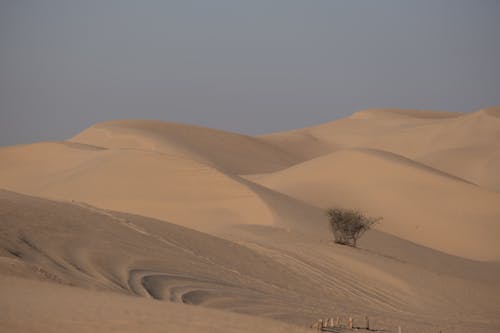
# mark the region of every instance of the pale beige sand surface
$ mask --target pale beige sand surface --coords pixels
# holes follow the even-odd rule
[[[187,156],[141,150],[119,149],[89,149],[85,146],[76,146],[63,143],[42,143],[32,145],[0,149],[1,158],[4,163],[0,167],[0,182],[4,188],[31,194],[64,200],[84,202],[101,207],[130,212],[173,221],[199,229],[212,229],[221,225],[238,222],[245,223],[272,224],[271,213],[257,195],[231,177],[206,164],[202,164]],[[251,217],[244,212],[248,209],[254,213]]]
[[[140,120],[124,120],[122,121],[113,121],[97,124],[85,130],[74,137],[70,141],[84,143],[109,148],[146,150],[182,156],[221,168],[228,172],[240,174],[245,173],[267,172],[280,169],[286,166],[290,166],[298,161],[294,156],[283,151],[258,138],[197,126],[156,121]]]
[[[256,137],[188,125],[140,120],[113,121],[94,125],[67,141],[38,143],[0,148],[0,328],[15,332],[112,331],[148,331],[269,332],[300,331],[319,318],[351,315],[360,326],[368,314],[374,327],[396,332],[398,324],[407,332],[498,332],[500,328],[500,176],[500,113],[497,107],[464,114],[431,111],[378,109],[362,111],[344,119],[312,127]],[[384,219],[361,239],[358,249],[333,244],[324,209],[331,207],[357,208]]]
[[[67,286],[58,286],[56,291],[52,284],[26,279],[0,276],[0,288],[3,300],[0,304],[0,326],[3,332],[87,332],[91,333],[96,332],[185,332],[189,333],[208,332],[255,332],[257,326],[259,332],[309,332],[310,330],[281,322],[255,317],[213,310],[205,308],[158,301],[103,292],[98,293]]]
[[[500,233],[500,194],[482,188],[455,177],[393,154],[374,150],[349,150],[337,150],[337,151],[305,162],[275,173],[248,177],[258,183],[324,209],[335,206],[361,209],[373,216],[379,216],[384,218],[376,228],[401,237],[448,253],[479,260],[500,260],[500,243],[497,238]]]
[[[340,148],[371,148],[388,151],[432,166],[493,190],[500,190],[500,174],[496,171],[500,169],[499,151],[500,133],[500,107],[493,107],[469,113],[461,113],[429,111],[390,109],[371,109],[358,112],[349,117],[328,123],[288,132],[274,133],[260,138],[290,153],[307,159],[328,153]]]
[[[161,221],[73,204],[50,201],[2,191],[0,195],[0,216],[2,220],[0,272],[2,291],[0,326],[52,332],[73,325],[76,331],[105,331],[109,328],[125,327],[130,319],[132,328],[140,322],[145,329],[157,330],[160,324],[182,332],[180,318],[195,316],[189,320],[214,328],[224,328],[224,318],[241,325],[234,329],[245,331],[253,325],[270,326],[269,331],[278,331],[283,324],[261,321],[253,322],[227,313],[242,313],[305,327],[319,317],[352,315],[361,325],[365,314],[370,315],[374,327],[390,329],[402,324],[409,333],[436,328],[461,333],[472,329],[492,333],[500,327],[498,321],[500,264],[480,263],[435,252],[419,256],[419,247],[374,232],[358,250],[341,246],[300,233],[266,226],[237,226],[227,229],[216,237]],[[225,310],[226,314],[215,314],[181,306],[173,307],[162,302],[146,302],[144,298]],[[390,257],[390,244],[414,253],[399,251]],[[428,261],[437,261],[442,268],[434,269]],[[182,313],[173,320],[172,311]],[[474,275],[461,274],[474,269]]]

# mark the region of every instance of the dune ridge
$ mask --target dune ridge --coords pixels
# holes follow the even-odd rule
[[[349,117],[311,127],[261,136],[260,138],[292,154],[305,157],[303,161],[345,148],[368,148],[391,152],[422,163],[467,180],[489,189],[499,191],[500,176],[496,171],[500,166],[498,159],[500,136],[499,107],[491,107],[472,112],[466,113],[389,109],[371,109],[358,112]],[[463,151],[464,155],[457,155],[463,149],[469,149],[469,152]],[[475,167],[461,168],[462,163]]]
[[[236,174],[274,171],[298,162],[293,156],[257,138],[239,134],[197,126],[156,121],[140,120],[122,120],[96,124],[71,138],[69,142],[77,142],[110,148],[125,149],[135,149],[167,153],[173,153],[189,157],[203,163],[208,164],[228,172]]]
[[[346,118],[307,128],[255,137],[190,125],[144,120],[120,120],[96,124],[66,141],[37,143],[0,148],[0,290],[5,297],[0,301],[0,326],[13,330],[45,332],[50,324],[53,331],[89,332],[130,329],[141,322],[152,331],[180,329],[174,314],[195,314],[206,330],[247,332],[254,322],[265,331],[300,331],[318,318],[352,315],[359,324],[368,314],[376,327],[390,331],[402,325],[405,332],[439,331],[448,332],[497,332],[500,328],[497,315],[500,311],[500,192],[500,109],[495,107],[467,113],[390,109],[366,109]],[[325,212],[330,207],[356,208],[384,219],[360,241],[358,250],[334,244]],[[118,310],[103,310],[111,321],[96,316],[106,323],[73,321],[54,329],[54,311],[61,311],[71,318],[73,310],[88,317],[105,296]],[[28,288],[36,288],[36,297],[54,296],[46,305],[38,299],[30,308]],[[60,308],[73,297],[82,301],[82,310]],[[172,316],[162,316],[161,311],[172,311]],[[126,307],[134,308],[134,314],[126,313]]]

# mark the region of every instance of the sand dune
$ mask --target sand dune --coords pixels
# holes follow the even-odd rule
[[[67,141],[39,143],[0,148],[0,190],[0,224],[0,328],[12,331],[136,331],[138,327],[152,331],[228,331],[298,332],[320,317],[353,315],[358,324],[369,314],[374,327],[394,331],[400,324],[406,332],[438,331],[449,332],[498,332],[500,305],[500,193],[500,111],[497,107],[464,114],[431,111],[379,109],[361,111],[345,119],[303,129],[254,137],[189,125],[139,120],[115,121],[96,124]],[[359,250],[334,244],[325,214],[326,207],[358,208],[384,220],[361,240]],[[60,324],[60,313],[66,320]],[[70,300],[78,300],[78,308]]]
[[[486,230],[498,230],[499,196],[487,190],[495,188],[500,179],[496,170],[496,143],[492,138],[499,133],[495,122],[485,118],[499,119],[495,107],[467,114],[406,110],[368,110],[359,112],[348,118],[306,129],[266,136],[260,139],[193,126],[149,121],[115,121],[95,125],[66,142],[7,147],[0,149],[0,185],[7,189],[44,197],[88,203],[97,207],[138,214],[170,221],[199,230],[213,232],[225,226],[236,224],[281,225],[312,233],[309,223],[327,233],[321,210],[331,206],[357,207],[375,215],[385,217],[380,229],[414,242],[460,256],[485,260],[498,260],[498,252],[494,235]],[[452,222],[455,229],[454,236],[442,241],[438,235],[447,230]],[[314,215],[314,222],[304,222],[304,211]],[[261,176],[239,177],[249,171]],[[465,141],[474,145],[464,148]],[[480,128],[483,134],[473,136]],[[476,238],[467,236],[477,232]]]
[[[354,113],[350,118],[355,119],[400,119],[404,118],[423,119],[431,119],[435,120],[442,119],[457,118],[463,115],[463,113],[443,111],[424,110],[410,109],[368,109],[366,110],[362,110]]]
[[[483,189],[457,178],[432,169],[404,158],[399,158],[395,155],[373,150],[361,150],[342,150],[311,160],[276,173],[249,177],[249,179],[275,190],[322,208],[337,207],[358,208],[373,216],[380,216],[385,218],[378,228],[392,234],[448,253],[480,260],[500,260],[500,247],[496,236],[500,234],[500,195]]]
[[[106,292],[94,292],[66,286],[57,286],[56,293],[52,284],[29,280],[0,276],[0,289],[2,293],[2,302],[0,302],[0,310],[4,315],[0,317],[0,327],[6,332],[76,332],[81,333],[104,332],[128,332],[132,333],[145,331],[154,333],[175,332],[197,333],[201,331],[211,332],[215,331],[227,333],[238,332],[255,332],[255,327],[259,327],[259,332],[267,332],[271,333],[280,332],[311,332],[308,329],[263,318],[225,312],[199,307],[188,306],[167,302],[160,302],[143,298],[123,296]]]
[[[0,157],[4,162],[0,168],[0,182],[4,188],[30,194],[65,200],[84,202],[101,207],[150,216],[205,230],[219,227],[225,224],[244,223],[273,224],[272,215],[268,208],[255,193],[225,174],[206,164],[201,164],[189,156],[138,150],[108,149],[84,149],[55,142],[9,148],[0,150]],[[252,211],[252,217],[247,214],[248,210]]]
[[[57,328],[61,331],[72,325],[73,331],[104,330],[130,321],[133,328],[139,320],[156,332],[161,324],[166,329],[178,329],[182,322],[171,318],[172,313],[183,313],[179,317],[200,323],[193,326],[224,328],[226,320],[232,328],[243,332],[253,325],[264,325],[263,330],[296,330],[274,321],[266,322],[263,318],[251,323],[250,319],[231,313],[240,313],[305,326],[317,318],[334,313],[342,315],[352,314],[359,323],[368,312],[377,328],[389,328],[404,323],[408,332],[442,328],[464,331],[474,329],[493,332],[500,323],[490,320],[491,314],[498,310],[499,267],[462,260],[461,267],[474,267],[479,275],[489,272],[490,281],[455,275],[453,271],[434,273],[415,264],[404,263],[404,257],[396,260],[377,252],[376,248],[366,251],[355,250],[282,229],[263,226],[234,227],[226,230],[220,238],[161,221],[74,204],[51,201],[0,191],[0,217],[3,221],[0,235],[2,307],[10,315],[0,317],[0,325],[18,330],[27,328],[43,332],[45,325],[55,325],[54,318],[49,311],[57,310],[60,316],[72,318],[74,306],[60,307],[70,299],[82,300],[77,312],[90,319],[87,323],[77,318]],[[183,303],[222,310],[226,313],[187,309]],[[458,310],[468,312],[471,317],[463,318],[458,322],[451,315]],[[142,296],[180,305],[166,305],[162,302],[153,303],[130,296]],[[443,264],[456,263],[456,259],[437,254]],[[457,293],[461,288],[473,285],[475,294]],[[49,294],[51,299],[45,303],[41,300]],[[51,282],[52,286],[33,281]],[[22,320],[29,315],[33,320]],[[76,286],[84,290],[64,286]]]
[[[238,163],[251,168],[241,167],[238,171],[268,170],[276,167],[276,161],[289,165],[290,161],[283,162],[285,153],[275,155],[276,148],[244,136],[201,128],[174,124],[137,121],[116,122],[124,127],[115,128],[114,123],[95,126],[83,132],[68,142],[56,142],[17,146],[0,149],[0,159],[5,162],[0,167],[0,185],[6,189],[54,199],[88,203],[97,207],[138,214],[170,221],[199,230],[212,231],[227,225],[238,224],[293,224],[300,229],[303,224],[301,218],[304,211],[310,211],[306,204],[249,182],[228,171]],[[264,147],[261,154],[255,146]],[[233,151],[239,151],[239,155],[233,156]],[[322,212],[315,215],[323,217]]]
[[[290,153],[301,154],[303,149],[318,152],[316,156],[333,151],[340,148],[354,148],[359,147],[372,148],[390,151],[411,158],[422,149],[426,151],[431,147],[426,143],[432,140],[429,135],[441,131],[443,125],[461,117],[455,113],[428,111],[389,109],[370,109],[357,112],[349,117],[311,127],[284,132],[265,135],[260,138]],[[288,145],[289,138],[294,138],[299,141],[297,145]]]
[[[500,192],[500,177],[498,176],[500,168],[500,148],[493,145],[480,147],[472,146],[456,148],[434,151],[420,157],[419,160],[427,165],[443,170],[468,180],[481,186],[488,189],[494,190]]]
[[[80,133],[71,139],[72,142],[79,142],[108,148],[145,150],[184,156],[223,170],[227,172],[238,174],[274,171],[298,162],[295,157],[257,138],[234,133],[215,130],[203,127],[156,121],[138,120],[129,120],[125,121],[115,121],[97,124]]]
[[[498,159],[500,147],[500,108],[494,107],[473,112],[461,114],[446,112],[387,109],[374,109],[357,112],[350,117],[312,127],[262,136],[262,139],[292,154],[306,157],[304,160],[326,154],[342,148],[372,148],[391,152],[432,166],[490,189],[499,190],[500,174],[496,171],[500,165]],[[449,154],[451,161],[447,163]],[[453,157],[458,153],[459,157]]]

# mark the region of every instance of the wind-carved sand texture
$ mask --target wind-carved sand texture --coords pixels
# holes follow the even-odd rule
[[[339,316],[345,324],[349,316],[354,317],[354,326],[362,326],[369,315],[371,328],[395,332],[400,325],[404,332],[500,332],[500,108],[491,108],[464,114],[430,111],[377,109],[362,111],[344,119],[312,127],[254,137],[189,125],[141,120],[114,121],[96,124],[65,142],[46,142],[0,148],[0,329],[7,332],[215,332],[306,332],[315,320]],[[357,208],[383,220],[361,238],[357,249],[333,243],[325,210],[333,207]]]

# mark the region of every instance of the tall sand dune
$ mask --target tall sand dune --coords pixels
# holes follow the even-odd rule
[[[486,190],[458,178],[433,169],[394,154],[373,150],[338,150],[337,151],[272,174],[249,176],[250,180],[308,203],[326,209],[330,207],[358,208],[373,216],[383,217],[383,221],[378,225],[379,229],[398,236],[448,253],[480,260],[500,260],[500,244],[497,239],[500,232],[500,194]]]
[[[326,222],[323,218],[323,212],[312,206],[248,181],[230,173],[226,174],[208,164],[204,164],[187,154],[171,153],[132,149],[104,148],[77,143],[54,142],[10,147],[0,149],[0,159],[4,162],[0,167],[0,183],[3,188],[28,194],[60,200],[90,204],[102,208],[138,214],[170,221],[198,230],[213,231],[227,225],[242,224],[281,225],[287,227],[292,225],[303,231],[324,235],[327,230]],[[314,215],[316,219],[304,218],[304,214]]]
[[[255,137],[189,125],[141,120],[113,121],[94,125],[67,141],[0,147],[0,331],[53,332],[165,331],[278,332],[300,332],[318,318],[353,316],[355,324],[362,326],[368,314],[372,328],[394,331],[401,325],[404,332],[498,332],[500,328],[500,222],[500,108],[490,108],[464,114],[418,110],[376,109],[361,111],[347,118],[307,128]],[[334,244],[325,211],[329,207],[357,208],[383,220],[360,240],[358,249]]]
[[[73,137],[70,141],[117,149],[131,149],[151,151],[170,154],[182,155],[206,164],[222,169],[227,172],[238,174],[274,171],[298,162],[295,157],[273,146],[258,138],[196,126],[157,121],[139,120],[124,120],[96,124]]]
[[[100,207],[140,214],[166,220],[204,230],[216,228],[226,224],[244,223],[273,224],[273,218],[268,208],[255,193],[229,176],[206,164],[202,164],[189,156],[131,149],[87,149],[87,146],[59,143],[43,143],[31,145],[10,147],[0,150],[0,159],[4,162],[0,167],[0,182],[4,188],[30,194],[63,200],[83,202]],[[248,211],[252,211],[252,216],[248,215]]]
[[[389,330],[401,325],[409,332],[436,330],[464,332],[470,331],[495,332],[500,324],[494,313],[498,313],[500,265],[474,262],[437,253],[419,258],[419,250],[403,240],[384,239],[386,247],[393,244],[414,253],[412,257],[393,258],[373,246],[362,250],[341,246],[299,233],[269,226],[236,226],[226,229],[219,238],[163,221],[76,204],[59,202],[0,191],[0,255],[1,327],[17,331],[30,330],[37,332],[70,330],[76,332],[120,330],[130,330],[141,325],[142,330],[155,331],[184,331],[179,327],[186,324],[188,333],[193,327],[221,331],[301,331],[288,325],[307,326],[318,318],[337,315],[354,317],[356,323],[362,325],[366,314],[370,315],[373,328]],[[427,262],[431,258],[437,258],[444,269],[433,271]],[[464,275],[459,272],[475,269],[477,275]],[[456,317],[455,313],[468,313],[463,317]],[[239,314],[252,315],[254,319]]]
[[[429,165],[494,190],[500,190],[500,175],[497,171],[500,166],[498,156],[500,149],[500,107],[493,107],[470,113],[459,113],[428,111],[389,109],[371,109],[358,112],[347,118],[307,128],[261,136],[262,139],[292,154],[305,157],[304,160],[326,154],[342,148],[370,148],[388,151]]]

